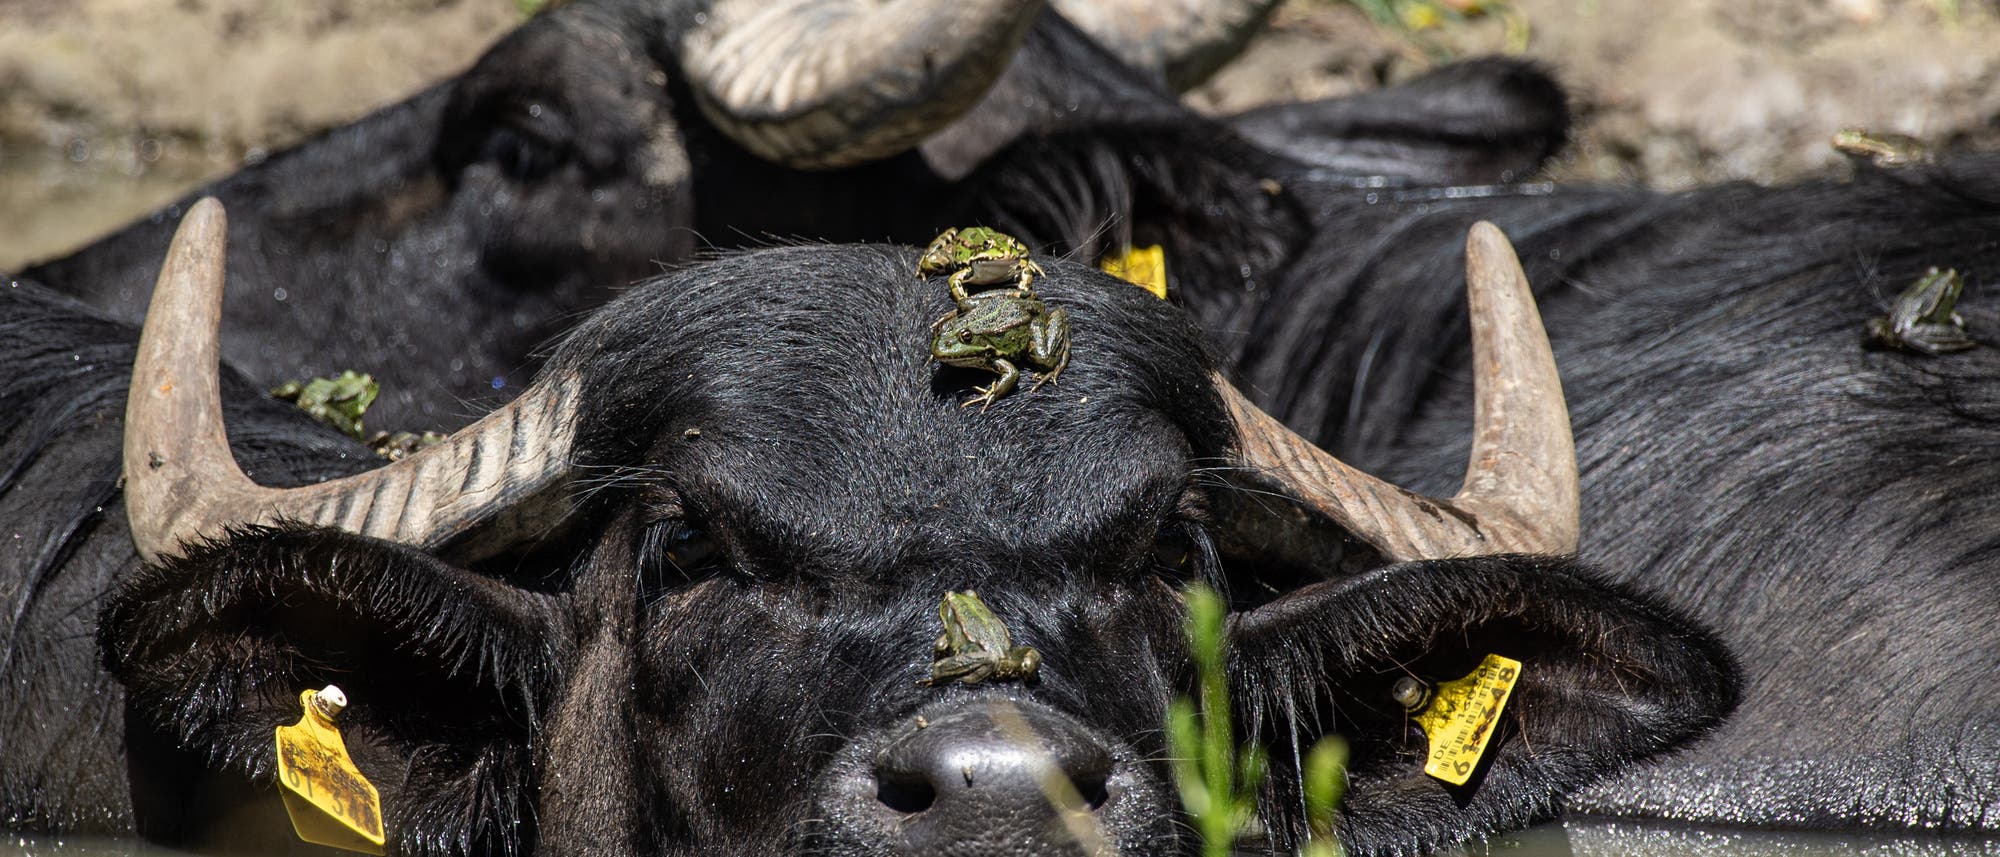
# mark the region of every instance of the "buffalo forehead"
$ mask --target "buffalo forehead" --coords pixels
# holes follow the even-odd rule
[[[1176,406],[1199,404],[1161,389],[1200,386],[1207,375],[1197,335],[1177,312],[1123,283],[1071,266],[1058,266],[1038,290],[1071,313],[1071,362],[1056,382],[1031,391],[1033,376],[986,411],[961,406],[993,374],[939,366],[928,354],[932,323],[953,308],[941,284],[916,280],[913,252],[884,248],[786,248],[734,257],[650,284],[613,321],[602,338],[619,363],[592,372],[620,378],[605,395],[657,420],[649,465],[673,480],[693,504],[728,526],[818,544],[847,538],[870,543],[997,542],[1025,547],[1095,541],[1156,517],[1176,498],[1202,445],[1186,436]]]
[[[754,532],[774,541],[811,546],[815,554],[847,541],[873,555],[894,547],[946,549],[955,545],[1006,545],[1028,550],[1122,539],[1120,530],[1151,521],[1171,506],[1187,476],[1186,443],[1161,420],[1148,425],[1089,414],[1087,405],[1063,399],[1072,420],[1008,420],[1009,414],[967,412],[948,401],[909,411],[889,411],[870,421],[830,425],[809,420],[759,420],[756,415],[713,414],[700,434],[666,463],[675,483],[701,508],[738,532]],[[1050,431],[1023,431],[1023,423]]]

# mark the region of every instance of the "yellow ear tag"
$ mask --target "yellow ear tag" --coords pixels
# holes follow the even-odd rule
[[[348,701],[339,687],[329,685],[322,691],[302,691],[300,699],[305,711],[298,724],[275,729],[278,768],[283,801],[299,838],[307,842],[382,856],[385,842],[379,793],[354,765],[334,722]]]
[[[1464,785],[1480,762],[1521,670],[1521,662],[1489,653],[1472,673],[1460,679],[1438,685],[1429,706],[1414,717],[1429,739],[1429,754],[1424,773],[1455,785]]]
[[[1163,301],[1167,295],[1167,281],[1163,249],[1158,244],[1142,248],[1132,248],[1123,254],[1108,256],[1100,262],[1100,268],[1106,272],[1138,285]]]

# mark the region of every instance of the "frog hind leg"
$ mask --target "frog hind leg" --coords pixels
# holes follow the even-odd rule
[[[1032,294],[1031,286],[1035,278],[1046,275],[1044,270],[1037,264],[1029,260],[1023,259],[1017,281],[1017,287],[1020,292],[1027,294]]]
[[[992,677],[996,669],[993,657],[984,653],[952,656],[933,662],[931,678],[925,684],[933,686],[955,682],[969,684],[978,684]]]
[[[1037,390],[1043,385],[1054,381],[1067,364],[1069,357],[1069,331],[1067,323],[1068,314],[1064,308],[1055,308],[1045,321],[1031,326],[1032,339],[1030,355],[1035,365],[1046,368],[1030,388],[1030,392]]]
[[[991,385],[975,388],[981,395],[965,402],[961,407],[968,407],[974,404],[980,404],[982,413],[997,399],[1012,391],[1018,382],[1020,369],[1004,358],[993,358],[991,362],[994,370],[1001,374]]]
[[[1948,324],[1921,324],[1913,326],[1900,337],[1900,343],[1910,349],[1932,356],[1974,348],[1977,343],[1967,337],[1962,326]]]

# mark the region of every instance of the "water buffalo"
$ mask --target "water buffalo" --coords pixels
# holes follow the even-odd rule
[[[1356,855],[1423,852],[1543,818],[1574,790],[1710,729],[1734,702],[1734,669],[1726,652],[1674,610],[1570,557],[1578,504],[1562,398],[1517,262],[1491,227],[1475,230],[1468,279],[1480,322],[1480,454],[1454,498],[1421,498],[1347,469],[1247,404],[1224,380],[1188,314],[1076,262],[1044,257],[1035,292],[1067,313],[1069,361],[1056,382],[967,409],[971,386],[992,376],[930,359],[946,289],[915,279],[916,252],[894,247],[791,247],[730,255],[641,285],[576,326],[522,396],[443,443],[388,466],[215,367],[223,234],[218,207],[202,204],[182,227],[143,338],[29,284],[2,291],[0,357],[20,368],[0,386],[1,510],[20,532],[0,579],[19,581],[0,706],[0,814],[22,829],[110,829],[185,840],[247,782],[273,781],[272,727],[300,718],[300,690],[338,682],[352,699],[340,722],[349,748],[383,794],[390,853],[1085,854],[1075,836],[1134,855],[1192,852],[1165,769],[1161,727],[1169,700],[1190,689],[1181,587],[1202,580],[1229,592],[1238,723],[1273,759],[1262,836],[1282,850],[1305,828],[1297,804],[1297,753],[1324,733],[1343,734],[1354,751],[1341,832]],[[1454,679],[1496,652],[1526,663],[1479,771],[1462,787],[1423,774],[1425,746],[1396,697],[1400,683]],[[943,593],[973,588],[1040,665],[1025,680],[927,686]],[[1056,771],[1078,798],[1054,804],[1042,789]]]
[[[1623,581],[1661,588],[1716,629],[1748,668],[1744,706],[1715,738],[1570,800],[1570,811],[1771,827],[2000,833],[2000,688],[1987,679],[2000,663],[2000,520],[1994,422],[2000,418],[2000,306],[1991,287],[2000,260],[2000,157],[1987,154],[1897,169],[1857,163],[1854,176],[1775,187],[1731,185],[1668,195],[1628,189],[1536,185],[1418,189],[1332,183],[1279,159],[1208,167],[1170,138],[1154,138],[1157,155],[1118,162],[1105,151],[1133,152],[1130,141],[1049,140],[1031,154],[1044,171],[995,199],[1035,199],[1038,187],[1068,187],[1061,205],[995,205],[991,221],[1058,253],[1102,241],[1094,225],[1115,218],[1145,240],[1165,242],[1175,298],[1194,310],[1255,401],[1328,450],[1409,485],[1443,487],[1463,454],[1467,321],[1449,283],[1461,260],[1456,237],[1475,219],[1496,221],[1518,242],[1562,367],[1576,430],[1584,495],[1582,552]],[[1248,168],[1271,174],[1307,221],[1268,215],[1274,205],[1245,185],[1203,189],[1211,209],[1198,224],[1158,202],[1161,187],[1192,186]],[[1936,355],[1880,334],[1915,310],[1968,348]],[[1960,271],[1969,283],[1954,309],[1913,288],[1934,268]],[[1286,261],[1256,271],[1233,264],[1231,246]]]
[[[920,242],[954,222],[963,197],[952,188],[996,151],[1024,136],[1097,124],[1200,124],[1156,80],[1181,55],[1212,57],[1256,24],[1269,3],[1210,2],[1184,26],[1103,33],[1154,66],[1130,67],[1039,2],[931,0],[887,7],[823,0],[762,7],[750,0],[575,0],[529,20],[458,77],[203,188],[234,212],[226,354],[265,384],[348,369],[373,373],[385,386],[372,420],[378,428],[454,428],[513,395],[537,363],[534,348],[619,288],[708,246],[738,246],[775,236]],[[1527,172],[1565,136],[1561,96],[1539,74],[1489,63],[1415,86],[1406,102],[1329,102],[1296,108],[1314,130],[1306,147],[1338,167],[1400,173],[1402,160],[1381,154],[1427,150],[1409,129],[1435,123],[1450,152],[1407,159],[1420,174],[1470,182],[1496,170]],[[24,275],[137,321],[160,253],[193,195],[73,255],[27,270]],[[1486,144],[1463,134],[1491,117],[1521,117],[1492,127],[1527,129],[1526,138],[1495,132]],[[1470,141],[1476,149],[1458,170],[1450,156]]]

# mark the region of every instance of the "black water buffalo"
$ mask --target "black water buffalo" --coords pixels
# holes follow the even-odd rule
[[[1738,184],[1669,195],[1626,189],[1538,186],[1417,189],[1332,183],[1278,161],[1208,167],[1170,138],[1154,138],[1155,156],[1116,161],[1105,151],[1134,152],[1130,140],[1053,139],[1030,154],[1044,171],[993,196],[1018,202],[1064,187],[1061,205],[995,205],[991,220],[1057,253],[1090,246],[1107,220],[1165,244],[1177,298],[1195,311],[1254,400],[1342,458],[1429,490],[1446,486],[1464,457],[1466,317],[1453,291],[1458,235],[1475,219],[1496,221],[1516,240],[1546,318],[1575,422],[1585,502],[1581,551],[1624,581],[1662,589],[1718,630],[1748,669],[1744,706],[1716,737],[1569,801],[1569,811],[1775,827],[2000,833],[2000,605],[2000,348],[2000,295],[2000,157],[1985,154],[1901,170],[1858,164],[1854,176],[1772,188]],[[1274,175],[1307,221],[1272,217],[1248,187],[1209,190],[1210,220],[1235,229],[1202,234],[1156,203],[1161,186],[1188,186],[1249,168]],[[1930,355],[1913,348],[1882,348],[1881,323],[1924,306],[1938,326],[1963,329],[1968,350]],[[1954,311],[1905,294],[1933,268],[1961,271],[1968,283]],[[1218,258],[1217,242],[1249,242],[1284,265],[1251,273]]]
[[[391,853],[1082,854],[1076,835],[1137,855],[1193,852],[1166,774],[1161,729],[1168,701],[1190,689],[1180,587],[1202,580],[1229,592],[1238,722],[1272,757],[1263,836],[1285,850],[1305,827],[1296,806],[1297,751],[1324,733],[1344,734],[1354,751],[1342,830],[1352,854],[1417,853],[1543,818],[1574,790],[1709,729],[1734,701],[1730,658],[1672,609],[1569,558],[1495,550],[1567,552],[1577,523],[1573,463],[1545,341],[1538,347],[1526,286],[1497,232],[1475,235],[1485,377],[1479,462],[1458,498],[1432,501],[1351,474],[1247,405],[1219,375],[1200,333],[1183,311],[1088,267],[1050,258],[1035,291],[1068,313],[1070,359],[1056,383],[1006,396],[986,410],[962,406],[985,372],[941,366],[929,357],[946,290],[914,279],[915,252],[891,247],[787,247],[725,257],[642,285],[577,326],[522,397],[447,441],[387,467],[228,374],[213,375],[223,227],[206,205],[191,214],[143,338],[28,284],[0,291],[0,359],[17,368],[0,387],[0,511],[18,532],[0,579],[18,582],[0,705],[0,816],[25,829],[111,829],[185,840],[219,811],[216,801],[273,780],[272,728],[300,717],[299,691],[335,681],[353,700],[340,723],[360,766],[383,792]],[[1526,662],[1486,759],[1465,787],[1424,775],[1424,747],[1395,696],[1400,679],[1455,679],[1495,652]],[[1041,665],[1026,681],[925,687],[944,592],[974,588]],[[1078,802],[1051,804],[1042,777],[1053,770],[1077,787]]]
[[[454,428],[516,393],[537,362],[533,349],[625,284],[687,259],[699,246],[740,246],[776,236],[920,243],[954,222],[966,199],[954,186],[995,152],[1024,136],[1100,124],[1217,126],[1191,116],[1157,80],[1186,56],[1207,65],[1254,26],[1270,3],[1212,2],[1183,26],[1102,33],[1149,67],[1126,65],[1039,2],[935,0],[880,9],[830,0],[766,6],[749,0],[575,0],[529,20],[458,77],[201,189],[225,201],[234,215],[227,355],[262,382],[364,370],[385,384],[372,421],[380,428]],[[1487,64],[1454,71],[1404,90],[1408,97],[1304,105],[1288,116],[1311,126],[1298,145],[1334,167],[1461,182],[1530,171],[1565,135],[1562,99],[1545,78],[1514,66]],[[79,252],[24,274],[136,322],[143,308],[155,265],[191,196]],[[1259,113],[1245,127],[1266,128],[1283,119]],[[1440,147],[1411,135],[1435,125]]]

